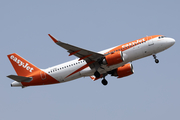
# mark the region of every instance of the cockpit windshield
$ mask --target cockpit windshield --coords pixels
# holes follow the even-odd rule
[[[157,38],[162,39],[160,38],[165,38],[167,36],[160,36]]]

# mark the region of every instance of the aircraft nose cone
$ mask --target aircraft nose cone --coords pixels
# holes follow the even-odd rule
[[[170,38],[168,40],[167,38],[167,43],[171,46],[175,44],[175,39],[171,38]]]

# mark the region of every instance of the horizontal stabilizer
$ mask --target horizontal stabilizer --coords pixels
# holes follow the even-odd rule
[[[11,75],[7,76],[7,77],[12,79],[18,82],[29,82],[34,78],[30,77],[26,77],[14,75]]]

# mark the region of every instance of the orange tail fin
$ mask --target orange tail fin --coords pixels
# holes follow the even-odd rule
[[[18,76],[27,76],[35,72],[41,70],[35,66],[20,56],[15,53],[13,53],[8,55],[7,55],[10,61],[16,72]]]

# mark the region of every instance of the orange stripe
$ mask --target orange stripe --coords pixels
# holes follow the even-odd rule
[[[21,82],[23,86],[29,86],[44,85],[52,84],[61,83],[54,78],[48,74],[41,70],[40,70],[38,71],[37,71],[34,73],[30,75],[28,75],[28,77],[32,77],[34,79],[32,81],[28,82]]]
[[[56,43],[59,41],[57,40],[52,36],[49,34],[48,34],[52,40]]]
[[[95,62],[96,61],[92,61],[88,63],[75,71],[67,76],[67,77],[64,78],[66,78],[80,71],[86,68],[91,64]]]
[[[70,56],[75,54],[79,52],[81,50],[77,50],[77,51],[72,52],[68,55]]]
[[[88,57],[92,55],[92,54],[85,56],[79,59],[78,61],[79,61]]]
[[[126,43],[116,47],[116,48],[113,49],[105,53],[106,54],[111,53],[117,50],[124,51],[137,45],[138,45],[144,41],[148,41],[152,39],[163,35],[152,35],[154,36],[149,36],[139,39]]]

